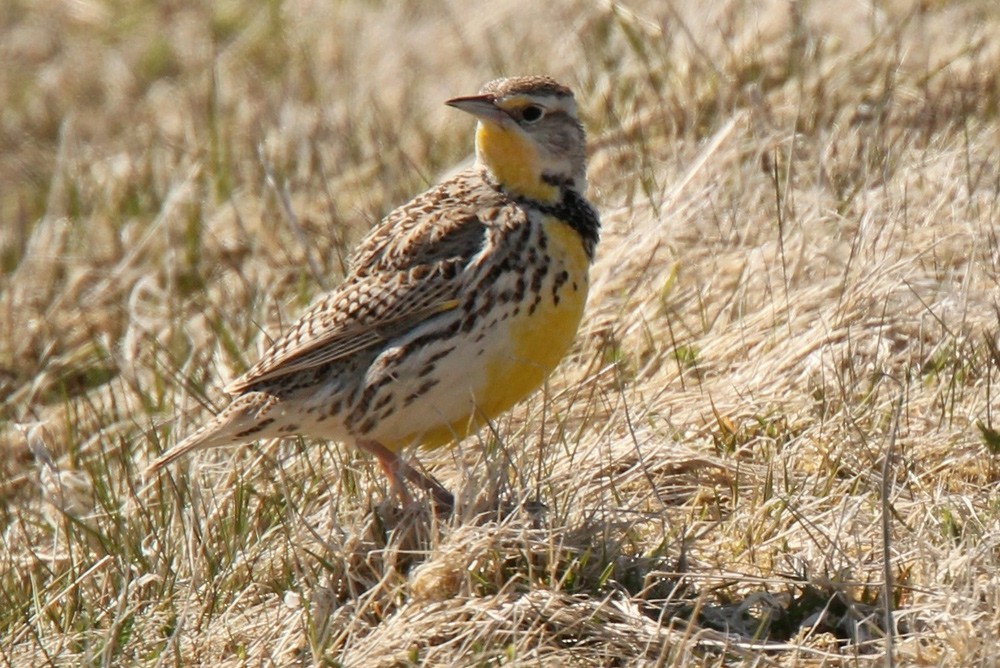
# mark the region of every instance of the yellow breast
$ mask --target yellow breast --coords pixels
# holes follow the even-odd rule
[[[506,411],[539,387],[563,357],[573,342],[581,320],[587,297],[589,260],[579,235],[565,223],[552,217],[543,222],[550,264],[541,288],[541,298],[534,310],[529,312],[528,306],[534,299],[534,294],[529,291],[516,314],[504,320],[498,327],[503,327],[503,342],[485,353],[481,361],[485,366],[482,383],[473,390],[475,409],[472,414],[466,413],[459,419],[425,432],[420,440],[423,447],[438,447],[464,436]],[[565,271],[565,280],[556,279]]]
[[[583,313],[587,295],[589,261],[583,248],[579,235],[562,222],[550,218],[545,224],[551,256],[550,279],[564,269],[570,277],[554,293],[552,280],[545,280],[542,289],[543,296],[533,314],[523,312],[511,322],[509,332],[513,354],[510,358],[497,357],[487,362],[487,387],[483,388],[479,402],[480,408],[490,420],[508,409],[540,386],[562,358],[573,342]]]

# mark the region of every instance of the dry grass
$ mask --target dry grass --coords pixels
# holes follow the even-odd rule
[[[0,10],[0,221],[0,660],[3,664],[666,665],[993,665],[1000,636],[1000,416],[1000,96],[1000,11],[993,2],[727,1],[695,12],[695,3],[508,3],[486,10],[461,3],[105,3],[9,3]],[[605,223],[588,317],[574,350],[541,394],[455,450],[419,456],[460,498],[456,516],[438,520],[425,507],[400,511],[371,462],[334,444],[291,441],[203,454],[146,487],[137,472],[222,402],[221,384],[251,364],[268,339],[341,274],[345,252],[374,221],[468,155],[472,124],[440,104],[494,75],[549,72],[576,88],[592,137],[591,184]],[[297,220],[284,216],[278,190],[287,190]]]

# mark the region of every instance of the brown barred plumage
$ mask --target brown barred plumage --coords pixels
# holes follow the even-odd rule
[[[489,82],[478,95],[450,100],[448,104],[477,116],[477,165],[434,187],[391,213],[368,235],[352,256],[349,273],[340,286],[315,302],[248,372],[226,387],[235,398],[218,416],[158,458],[148,470],[155,471],[193,450],[294,433],[352,443],[376,456],[401,496],[407,497],[403,478],[429,491],[441,507],[451,504],[451,495],[438,483],[405,463],[396,453],[409,445],[440,446],[459,439],[505,410],[539,386],[569,347],[581,318],[587,290],[587,272],[598,238],[599,218],[585,198],[585,139],[570,89],[546,77],[520,77]]]

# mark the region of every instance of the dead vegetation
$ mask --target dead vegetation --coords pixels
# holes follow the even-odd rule
[[[507,3],[487,9],[459,3],[135,3],[121,7],[88,1],[8,4],[0,15],[0,92],[0,450],[0,659],[4,664],[661,665],[990,665],[1000,633],[997,376],[1000,371],[1000,90],[1000,12],[992,2],[801,2],[732,0],[696,10],[694,3]],[[344,254],[372,222],[468,156],[472,126],[440,104],[495,75],[548,72],[575,87],[592,137],[591,186],[605,221],[588,315],[574,351],[540,394],[453,451],[416,454],[459,498],[455,516],[437,519],[425,508],[399,509],[371,462],[334,444],[292,440],[198,455],[167,477],[143,482],[138,474],[154,456],[219,406],[224,381],[248,367],[271,336],[342,273]],[[295,221],[282,212],[281,192],[289,195]]]

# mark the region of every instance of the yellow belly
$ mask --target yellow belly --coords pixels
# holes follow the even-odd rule
[[[484,382],[474,390],[474,408],[459,419],[425,432],[419,440],[424,447],[432,448],[447,444],[468,434],[512,407],[540,386],[566,353],[574,340],[587,299],[589,261],[579,235],[564,223],[555,219],[547,219],[545,223],[551,266],[542,289],[543,296],[532,314],[523,306],[517,315],[505,321],[507,344],[501,349],[487,352],[483,361],[485,367]],[[553,295],[553,277],[564,269],[570,277],[557,289],[558,303]]]

